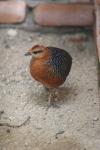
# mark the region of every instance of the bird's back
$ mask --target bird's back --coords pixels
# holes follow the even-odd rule
[[[60,78],[66,79],[66,78],[70,71],[72,63],[72,58],[69,53],[64,50],[58,48],[52,47],[48,47],[49,50],[51,55],[50,56],[49,60],[46,62],[49,64],[52,66],[53,66],[55,72],[57,76],[62,77]]]

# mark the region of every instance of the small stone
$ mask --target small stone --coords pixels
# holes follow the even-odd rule
[[[5,44],[5,48],[8,49],[10,48],[9,44]]]
[[[98,121],[99,119],[99,117],[96,117],[92,120],[94,121]]]
[[[2,110],[1,112],[0,110],[0,115],[3,114],[4,114],[4,110]]]
[[[17,35],[17,31],[14,29],[9,29],[7,32],[8,35],[13,37]]]
[[[6,94],[7,93],[5,89],[4,88],[3,92],[5,96]]]
[[[97,104],[97,102],[94,102],[94,104]]]
[[[29,36],[28,41],[31,42],[32,40],[31,36],[30,38]]]
[[[93,88],[89,88],[88,91],[93,91]]]
[[[2,147],[2,149],[0,150],[7,150],[7,148],[6,147]]]
[[[10,129],[7,129],[6,132],[9,133],[10,133]]]
[[[26,147],[30,144],[27,143],[25,143],[25,147]]]

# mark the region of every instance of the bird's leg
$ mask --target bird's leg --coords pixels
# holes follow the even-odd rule
[[[56,103],[57,100],[58,102],[58,90],[53,88],[51,88],[44,86],[45,91],[48,92],[48,108],[52,107],[51,106],[59,108],[58,107]]]
[[[52,98],[52,93],[50,91],[48,98],[48,105],[49,107],[52,106],[53,96]]]
[[[54,95],[54,99],[56,102],[59,101],[59,93],[57,88],[56,87]]]
[[[46,93],[47,91],[48,97],[48,106],[49,108],[52,104],[53,98],[52,92],[52,88],[46,87],[44,84],[43,86]]]
[[[49,93],[48,100],[48,104],[49,108],[51,106],[57,107],[58,108],[57,104],[56,104],[58,92],[57,93],[56,89],[48,89],[50,90]]]

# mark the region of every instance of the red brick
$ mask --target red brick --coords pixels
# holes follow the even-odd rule
[[[100,4],[100,0],[95,0],[95,3]]]
[[[83,5],[79,4],[42,4],[38,5],[34,10],[33,8],[33,14],[35,22],[39,24],[39,25],[46,26],[88,26],[93,25],[94,20],[93,13],[93,7],[92,5],[88,5],[84,4]]]
[[[0,1],[0,23],[13,23],[22,22],[25,18],[26,6],[25,2],[21,1]]]
[[[70,0],[70,2],[75,3],[90,3],[92,1],[90,0]]]

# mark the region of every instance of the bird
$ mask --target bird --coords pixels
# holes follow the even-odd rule
[[[25,53],[25,56],[32,56],[29,67],[30,73],[32,77],[33,78],[39,82],[42,83],[45,88],[46,89],[48,90],[57,88],[62,85],[65,81],[67,76],[68,76],[71,69],[72,63],[72,58],[70,54],[65,50],[55,47],[50,47],[42,45],[34,45],[33,47],[28,50],[29,51]],[[52,99],[51,97],[53,96],[50,96],[49,100],[49,104],[51,104]]]

